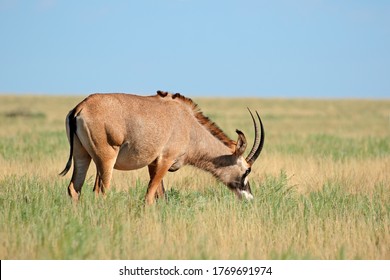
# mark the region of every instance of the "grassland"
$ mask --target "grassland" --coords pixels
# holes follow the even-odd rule
[[[390,259],[390,101],[350,100],[200,99],[195,99],[204,111],[231,137],[235,137],[235,128],[245,131],[250,142],[253,138],[253,128],[246,107],[258,110],[263,119],[266,131],[266,140],[263,152],[253,168],[250,180],[255,199],[249,203],[236,200],[232,193],[206,173],[189,167],[167,176],[165,183],[168,188],[168,200],[149,208],[144,208],[143,199],[148,181],[147,170],[114,173],[113,186],[105,199],[96,199],[92,192],[95,168],[91,165],[79,204],[73,206],[66,193],[69,176],[63,178],[57,175],[63,168],[68,155],[68,145],[64,128],[64,119],[68,111],[83,98],[79,97],[0,96],[0,259]]]

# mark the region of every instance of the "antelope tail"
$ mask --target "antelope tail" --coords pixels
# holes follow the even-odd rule
[[[65,169],[58,175],[65,176],[70,169],[72,164],[73,149],[74,143],[74,136],[76,132],[77,127],[76,124],[76,108],[75,108],[68,114],[67,118],[66,123],[69,133],[70,152],[68,160]]]

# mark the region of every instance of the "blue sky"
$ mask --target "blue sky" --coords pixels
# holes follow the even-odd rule
[[[270,97],[367,97],[390,98],[390,1],[384,0],[293,0],[238,0],[234,1],[192,0],[95,1],[53,0],[24,1],[20,0],[0,0],[0,93],[88,94],[94,92],[126,92],[149,94],[159,89],[182,93],[189,96],[247,96]]]

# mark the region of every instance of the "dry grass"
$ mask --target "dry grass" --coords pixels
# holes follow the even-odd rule
[[[64,166],[68,153],[68,146],[64,128],[64,119],[68,111],[83,98],[77,97],[0,96],[0,224],[0,259],[109,259],[113,258],[136,259],[285,259],[313,258],[318,259],[390,259],[390,106],[390,101],[354,100],[201,99],[195,99],[206,114],[212,118],[229,136],[235,137],[235,128],[243,130],[249,140],[253,139],[253,128],[246,107],[258,110],[263,119],[266,131],[266,141],[263,153],[254,167],[251,178],[255,199],[254,203],[241,203],[224,187],[204,172],[188,167],[167,176],[165,182],[168,187],[169,201],[160,203],[150,209],[144,209],[142,202],[148,180],[146,170],[114,173],[112,189],[105,200],[95,199],[91,192],[95,170],[91,167],[83,192],[83,201],[75,208],[69,201],[65,191],[70,177],[62,178],[57,175]]]

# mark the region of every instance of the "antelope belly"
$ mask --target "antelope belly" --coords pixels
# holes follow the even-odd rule
[[[126,145],[121,147],[115,164],[113,168],[120,170],[133,170],[142,168],[148,165],[152,162],[158,157],[157,153],[149,152],[150,153],[146,152],[141,153],[136,150],[130,148]]]

